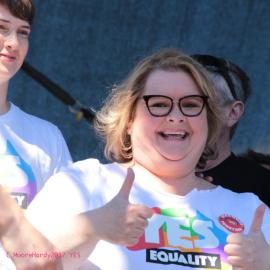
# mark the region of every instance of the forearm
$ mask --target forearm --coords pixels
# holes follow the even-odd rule
[[[53,245],[33,227],[23,216],[18,220],[14,221],[14,222],[7,231],[1,238],[4,248],[9,252],[25,252],[46,251],[50,251],[54,250]]]
[[[53,269],[58,270],[62,269],[60,259],[54,256],[55,250],[52,244],[43,236],[22,216],[22,217],[11,225],[10,228],[2,238],[1,238],[3,246],[5,250],[13,261],[18,269],[22,270],[23,269],[33,269],[38,270]],[[23,256],[17,255],[19,254],[23,254]],[[40,254],[37,256],[33,255],[35,254]]]
[[[54,258],[50,259],[43,257],[34,257],[30,254],[45,252],[50,252],[54,251],[53,245],[40,233],[28,222],[24,215],[23,211],[7,193],[0,186],[0,236],[1,242],[5,250],[16,265],[18,270],[26,269],[29,270],[33,269],[37,270],[46,269],[60,269],[62,268],[57,266],[60,263]],[[19,256],[22,252],[25,256]]]
[[[45,235],[54,246],[62,255],[62,265],[64,270],[78,269],[89,256],[95,247],[98,240],[92,227],[91,222],[87,214],[83,214],[67,218],[60,217],[57,219],[53,219],[54,223],[49,225],[44,222],[40,224],[35,224],[40,231]]]

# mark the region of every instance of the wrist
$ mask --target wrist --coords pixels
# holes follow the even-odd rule
[[[9,237],[13,237],[13,233],[17,233],[19,229],[20,224],[24,216],[23,211],[14,200],[4,189],[0,184],[0,206],[1,204],[0,211],[0,237],[1,239],[7,236]]]
[[[99,233],[98,226],[101,226],[102,224],[100,219],[99,210],[100,209],[95,209],[79,215],[78,214],[77,220],[80,230],[80,235],[83,236],[84,240],[89,239],[91,239],[97,241],[102,239],[102,237]]]
[[[25,220],[22,210],[18,208],[16,211],[12,212],[13,215],[7,220],[5,224],[5,228],[2,232],[1,240],[3,245],[7,251],[8,251],[10,247],[17,246],[19,246],[21,236],[24,230],[24,226],[23,224]]]

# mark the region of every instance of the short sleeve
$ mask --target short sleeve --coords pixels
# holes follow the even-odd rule
[[[55,223],[60,222],[73,216],[74,215],[87,211],[89,208],[89,199],[91,196],[91,186],[89,183],[96,173],[95,172],[98,168],[98,163],[96,160],[91,159],[80,162],[77,162],[61,170],[50,178],[42,189],[33,200],[26,212],[26,217],[35,227],[41,231],[46,230],[46,226],[50,227]]]

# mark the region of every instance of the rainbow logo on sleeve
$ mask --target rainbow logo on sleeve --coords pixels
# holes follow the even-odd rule
[[[187,210],[170,208],[167,209],[153,208],[155,214],[151,218],[143,236],[142,236],[137,244],[127,248],[132,251],[145,250],[146,252],[146,262],[165,265],[172,264],[180,266],[187,266],[200,269],[217,269],[228,270],[232,267],[228,264],[224,248],[228,234],[215,225],[219,221],[214,221],[204,215],[200,211],[192,212]]]
[[[0,184],[6,188],[8,192],[10,192],[12,196],[22,208],[27,208],[28,204],[32,201],[37,192],[37,188],[36,179],[34,175],[33,171],[31,167],[19,154],[16,150],[14,146],[7,140],[6,148],[4,152],[0,153]]]

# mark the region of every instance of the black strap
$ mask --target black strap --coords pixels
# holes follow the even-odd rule
[[[69,106],[69,110],[76,115],[76,119],[79,120],[83,118],[84,118],[91,123],[92,123],[95,117],[95,110],[82,104],[77,100],[76,100],[66,91],[58,85],[28,63],[24,62],[22,66],[22,70],[28,75],[38,82],[51,93],[56,97],[62,101],[64,103]]]

